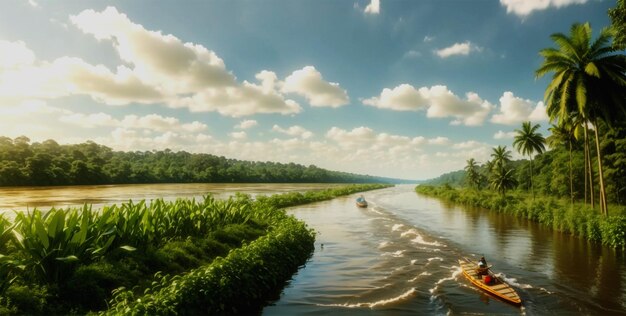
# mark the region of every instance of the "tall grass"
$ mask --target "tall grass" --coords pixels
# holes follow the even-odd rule
[[[439,187],[420,185],[415,188],[417,193],[440,198],[455,203],[479,207],[518,216],[544,225],[558,231],[575,235],[619,249],[626,249],[626,210],[622,207],[612,206],[611,216],[603,216],[598,211],[580,203],[572,205],[568,201],[549,197],[537,197],[533,199],[525,195],[513,193],[503,197],[495,192],[471,189],[457,189],[446,186]]]

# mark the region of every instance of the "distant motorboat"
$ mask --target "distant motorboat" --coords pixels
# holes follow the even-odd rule
[[[360,197],[356,199],[356,205],[359,207],[365,208],[369,205],[363,196],[360,196]]]

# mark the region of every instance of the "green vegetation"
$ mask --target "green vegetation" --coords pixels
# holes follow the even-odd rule
[[[91,311],[102,311],[111,306],[111,313],[170,314],[174,313],[193,314],[198,311],[231,312],[257,309],[277,293],[300,265],[304,264],[313,250],[314,234],[305,224],[286,214],[282,207],[327,199],[360,191],[382,188],[389,185],[363,184],[318,191],[259,197],[255,200],[241,193],[227,200],[216,200],[210,195],[201,200],[180,199],[170,202],[159,200],[108,206],[95,212],[89,207],[18,213],[13,223],[0,216],[0,314],[81,314]]]
[[[626,49],[626,0],[617,0],[617,4],[616,7],[609,10],[609,16],[611,19],[612,26],[615,37],[613,44],[614,47],[618,49]]]
[[[90,141],[80,144],[60,145],[53,140],[30,144],[30,139],[23,136],[12,139],[0,136],[0,186],[23,186],[103,184],[152,183],[396,183],[404,180],[377,177],[325,170],[312,165],[307,167],[293,163],[285,164],[270,162],[258,162],[242,161],[206,154],[193,154],[182,151],[174,152],[168,149],[161,151],[151,151],[119,152]]]
[[[614,248],[626,249],[626,207],[613,206],[612,216],[604,216],[584,204],[578,203],[572,207],[567,200],[550,197],[539,197],[534,199],[523,193],[510,194],[505,197],[489,190],[460,189],[447,186],[438,186],[421,185],[416,187],[417,193],[440,198],[455,203],[484,208],[525,218],[532,221],[538,222],[557,231],[573,234],[592,241],[600,242]]]

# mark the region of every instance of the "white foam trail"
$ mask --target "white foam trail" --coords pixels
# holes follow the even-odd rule
[[[413,229],[409,229],[409,230],[402,233],[401,232],[401,237],[404,237],[408,235],[418,235],[420,234],[416,231],[418,230]]]
[[[443,278],[437,281],[434,286],[433,288],[429,289],[429,292],[432,294],[436,291],[440,284],[444,283],[444,282],[453,280],[457,278],[457,276],[461,274],[462,272],[461,268],[455,266],[451,276],[446,278]],[[436,297],[433,296],[435,295],[431,296],[431,300],[432,300]]]
[[[412,259],[414,260],[411,260],[410,264],[413,265],[415,265],[416,264],[418,260],[416,259]]]
[[[389,241],[384,241],[380,243],[379,242],[378,249],[379,249],[383,248],[391,244],[391,242]]]
[[[435,246],[446,247],[446,246],[436,241],[430,242],[425,241],[422,236],[418,234],[415,238],[410,241],[412,242],[426,245]]]
[[[384,213],[379,211],[377,208],[378,207],[374,207],[370,209],[375,213],[376,213],[380,215],[384,215]]]
[[[417,280],[420,276],[428,276],[432,274],[428,272],[423,272],[421,273],[412,279],[411,279],[407,282],[413,282]]]
[[[507,283],[516,287],[524,289],[531,289],[535,288],[532,285],[528,284],[522,284],[518,283],[516,278],[507,278],[505,274],[503,273],[497,273],[496,275],[497,277],[502,279],[503,280]],[[552,294],[554,293],[542,287],[538,288],[538,289],[547,293],[548,294]]]
[[[368,219],[369,221],[380,220],[389,220],[388,218],[382,217],[376,217]]]
[[[404,257],[404,252],[407,250],[399,250],[392,253],[390,252],[383,253],[381,256],[391,256],[397,258]]]
[[[392,228],[392,231],[397,231],[405,225],[401,224],[394,224]]]
[[[435,257],[431,258],[426,259],[430,262],[434,260],[444,261],[444,259],[440,257]]]
[[[404,300],[412,296],[417,292],[415,288],[411,288],[411,289],[404,293],[396,297],[381,300],[374,302],[351,303],[337,304],[316,304],[319,306],[342,307],[352,308],[365,307],[373,308],[386,305]]]

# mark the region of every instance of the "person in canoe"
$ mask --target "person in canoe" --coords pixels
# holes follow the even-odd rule
[[[478,267],[476,273],[477,271],[478,276],[485,275],[487,275],[488,274],[489,266],[488,266],[485,258],[483,257],[485,256],[481,256],[480,260],[478,262]]]

